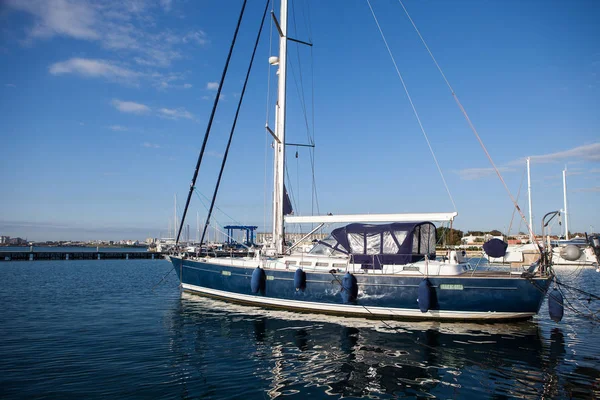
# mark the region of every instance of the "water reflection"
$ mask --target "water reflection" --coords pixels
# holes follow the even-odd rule
[[[219,397],[239,397],[244,390],[244,397],[272,397],[291,396],[316,398],[333,396],[386,398],[398,396],[503,398],[516,396],[526,398],[577,396],[586,398],[584,388],[592,399],[598,392],[598,367],[576,366],[571,370],[565,335],[560,328],[553,328],[545,340],[543,333],[545,328],[534,322],[511,324],[469,324],[385,322],[266,310],[235,305],[185,294],[170,315],[173,335],[173,351],[181,362],[181,378],[186,387],[183,397],[208,395],[218,389]],[[198,378],[213,384],[211,393],[204,388],[195,387]],[[198,368],[192,377],[187,371],[192,364]],[[216,380],[227,381],[226,387],[215,384]]]

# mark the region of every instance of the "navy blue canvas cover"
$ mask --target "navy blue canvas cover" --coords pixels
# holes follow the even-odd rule
[[[427,255],[431,260],[436,258],[435,247],[437,240],[435,225],[430,222],[403,222],[399,223],[379,224],[367,224],[355,223],[333,230],[331,235],[338,243],[341,248],[351,256],[354,262],[362,264],[364,268],[380,269],[382,264],[390,264],[401,265],[423,260]],[[356,251],[356,245],[354,251],[349,239],[350,235],[356,240],[364,240],[361,251]],[[379,249],[372,247],[368,249],[369,240],[379,244]],[[386,241],[394,240],[395,246],[387,246],[388,250],[384,249]],[[390,247],[395,248],[393,252],[389,252]]]
[[[506,254],[506,249],[507,251],[508,244],[500,239],[494,238],[483,244],[483,249],[487,255],[491,257],[496,258],[504,257]]]

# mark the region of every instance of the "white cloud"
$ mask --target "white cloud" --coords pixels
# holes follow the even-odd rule
[[[600,142],[591,144],[579,146],[571,149],[542,155],[536,155],[530,157],[532,163],[543,163],[562,162],[575,161],[600,162]],[[456,171],[463,180],[477,180],[495,173],[494,168],[469,168]],[[514,166],[523,166],[526,162],[526,158],[521,158],[508,162],[505,166],[497,168],[502,172],[511,172],[515,171]],[[567,175],[582,175],[581,168],[574,168],[567,171]]]
[[[204,45],[208,43],[207,34],[203,31],[200,30],[196,31],[189,32],[183,37],[182,42],[187,43],[194,42],[199,45]]]
[[[107,128],[114,131],[128,131],[128,129],[129,128],[118,125],[112,125]]]
[[[171,10],[172,4],[172,0],[160,0],[160,3],[163,9],[168,12],[169,11]]]
[[[469,168],[460,170],[455,172],[459,175],[461,179],[466,180],[477,180],[492,175],[496,173],[493,168],[489,167],[490,168]],[[497,169],[501,172],[513,172],[514,170],[513,168],[505,167],[500,167]]]
[[[11,83],[7,83],[3,85],[6,87],[16,88],[17,86],[14,84]]]
[[[173,61],[180,59],[195,46],[201,46],[209,42],[204,31],[196,29],[192,30],[163,29],[157,22],[157,9],[170,10],[173,4],[172,0],[164,0],[147,2],[139,0],[106,0],[102,1],[86,0],[3,0],[9,10],[25,13],[32,17],[29,21],[25,20],[26,39],[23,41],[28,44],[41,39],[48,40],[58,36],[67,38],[94,42],[103,48],[115,52],[120,59],[128,57],[140,67],[151,68],[163,68],[170,67]],[[143,74],[151,74],[147,69]]]
[[[97,14],[94,8],[87,3],[80,1],[56,0],[34,0],[30,1],[16,0],[7,0],[6,5],[11,8],[26,12],[34,16],[35,22],[29,29],[29,39],[40,38],[49,38],[53,36],[63,36],[72,37],[77,39],[94,40],[99,39],[100,35],[94,25],[97,23]]]
[[[145,141],[142,145],[143,147],[150,148],[159,148],[161,147],[157,144],[146,142]]]
[[[183,86],[184,89],[188,89],[192,88],[192,84],[189,83],[185,83]]]
[[[150,107],[143,104],[127,101],[122,101],[117,99],[112,99],[111,104],[118,110],[125,113],[140,114],[144,114],[150,112]]]
[[[219,83],[217,82],[208,82],[206,88],[209,90],[217,90],[219,86]]]
[[[570,160],[600,162],[600,142],[594,143],[580,146],[567,150],[541,155],[531,156],[531,162],[540,163],[545,163],[560,162]],[[515,160],[510,163],[512,165],[525,163],[525,158]]]
[[[140,74],[129,69],[121,67],[110,61],[98,59],[71,58],[70,60],[54,63],[49,68],[49,72],[54,75],[71,74],[76,74],[87,77],[102,77],[115,80],[129,80],[131,83],[138,78]]]
[[[194,116],[188,111],[183,108],[171,109],[166,108],[162,108],[158,110],[159,116],[170,119],[179,119],[183,118],[188,119],[194,119]]]
[[[572,190],[575,192],[600,192],[600,186],[595,186],[597,187],[583,188],[579,188]]]

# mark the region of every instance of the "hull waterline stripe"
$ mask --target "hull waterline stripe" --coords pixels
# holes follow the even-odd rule
[[[371,316],[384,317],[400,317],[424,319],[458,319],[489,320],[512,319],[526,319],[532,317],[536,313],[526,312],[480,312],[458,311],[442,311],[434,310],[423,313],[417,309],[386,308],[378,307],[368,307],[352,305],[331,304],[291,300],[286,300],[234,293],[187,284],[183,283],[182,286],[185,291],[202,294],[238,302],[256,305],[263,305],[292,310],[296,310],[331,313],[345,315]]]

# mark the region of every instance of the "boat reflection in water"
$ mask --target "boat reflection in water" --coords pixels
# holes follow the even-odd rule
[[[381,321],[269,310],[232,304],[182,293],[181,301],[172,315],[172,347],[186,396],[205,396],[257,398],[295,395],[301,398],[323,398],[331,396],[364,397],[418,396],[496,398],[500,396],[533,398],[575,396],[592,398],[598,395],[598,368],[582,369],[575,364],[564,362],[567,355],[564,335],[560,328],[544,326],[532,321],[509,324],[460,324],[456,323]]]

